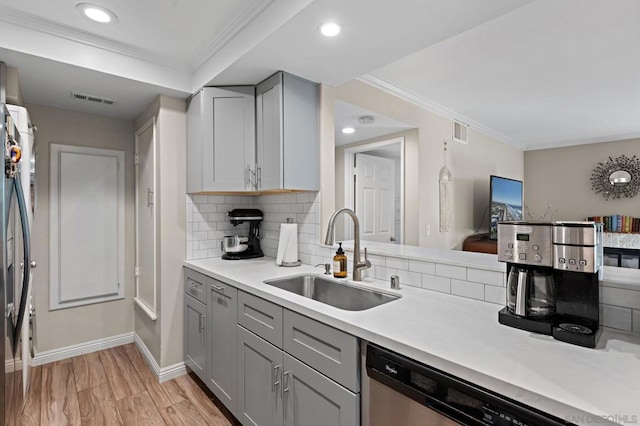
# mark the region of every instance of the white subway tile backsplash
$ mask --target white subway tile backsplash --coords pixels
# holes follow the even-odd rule
[[[451,278],[442,277],[431,275],[422,274],[422,288],[436,291],[446,293],[451,293]]]
[[[421,261],[411,260],[409,262],[409,271],[416,272],[424,274],[435,275],[435,263]]]
[[[386,257],[386,262],[385,266],[391,268],[393,268],[408,271],[409,269],[409,262],[407,259],[403,259],[392,257]]]
[[[467,268],[467,280],[470,281],[485,284],[504,287],[506,286],[504,273],[471,268]]]
[[[368,259],[372,265],[377,266],[386,266],[386,261],[384,256],[372,255],[368,255]],[[349,251],[349,256],[353,256],[353,251]]]
[[[452,278],[460,280],[466,280],[467,276],[467,268],[458,266],[437,263],[435,269],[436,275],[444,277]]]
[[[632,331],[632,310],[628,308],[616,307],[618,306],[602,305],[603,311],[602,324],[607,327],[628,331]]]
[[[228,220],[227,213],[235,208],[258,208],[265,212],[261,230],[262,246],[266,256],[276,257],[281,222],[285,222],[287,217],[293,217],[298,224],[299,259],[306,264],[330,263],[336,249],[321,246],[320,241],[324,236],[324,230],[320,229],[320,193],[291,193],[259,196],[188,195],[185,202],[186,212],[186,259],[199,259],[221,256],[220,243],[224,235],[244,234],[248,234],[248,224],[233,227]],[[388,281],[391,275],[399,275],[401,284],[472,298],[499,305],[505,305],[505,273],[441,263],[404,259],[399,257],[376,255],[368,255],[373,267],[363,271],[363,277],[372,277]],[[612,287],[605,283],[601,290],[601,321],[604,326],[640,333],[640,290]],[[351,267],[353,253],[348,251],[349,271]]]
[[[390,280],[391,275],[398,275],[398,271],[396,269],[383,267],[379,266],[373,266],[374,272],[374,278],[387,281],[388,280]]]
[[[601,303],[609,305],[638,309],[640,309],[640,291],[636,291],[610,287],[602,287],[602,296]]]
[[[407,271],[399,270],[397,275],[400,277],[400,285],[408,285],[414,287],[422,287],[422,274],[415,272],[411,272]]]
[[[451,294],[453,294],[469,298],[480,300],[484,300],[484,285],[477,283],[453,279],[451,281]]]
[[[491,285],[485,285],[485,291],[484,300],[487,302],[496,304],[504,306],[506,303],[506,287],[499,287]]]

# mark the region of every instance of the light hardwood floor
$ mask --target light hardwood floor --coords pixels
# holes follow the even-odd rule
[[[23,425],[188,425],[237,426],[237,422],[194,375],[186,375],[160,384],[134,344],[129,344],[33,368],[31,377],[30,390],[19,423]]]

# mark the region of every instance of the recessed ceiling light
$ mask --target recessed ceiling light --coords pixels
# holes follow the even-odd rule
[[[333,37],[337,35],[341,32],[341,28],[343,27],[337,23],[333,22],[329,22],[324,24],[320,27],[320,32],[325,36],[329,37]]]
[[[118,22],[117,16],[111,11],[103,7],[96,5],[88,3],[79,3],[76,7],[83,15],[95,22],[102,23],[113,23]]]
[[[355,132],[355,129],[352,127],[346,127],[342,129],[342,133],[347,134],[351,134]]]

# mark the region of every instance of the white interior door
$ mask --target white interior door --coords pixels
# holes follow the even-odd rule
[[[136,132],[136,236],[136,294],[134,300],[152,319],[156,320],[156,191],[155,168],[155,120],[153,119]]]
[[[391,159],[357,153],[355,164],[355,210],[360,222],[360,235],[362,240],[386,242],[394,242],[396,238],[395,233],[395,161]]]

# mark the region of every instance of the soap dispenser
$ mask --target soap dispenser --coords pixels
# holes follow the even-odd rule
[[[342,249],[341,242],[339,242],[339,247],[333,259],[333,276],[337,278],[347,278],[347,257]]]

